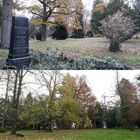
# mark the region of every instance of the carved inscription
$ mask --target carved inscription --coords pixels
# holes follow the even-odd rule
[[[29,36],[28,29],[29,31],[28,23],[28,19],[23,17],[13,17],[12,26],[11,38],[10,49],[8,59],[7,61],[8,65],[13,66],[19,69],[21,68],[28,67],[31,61],[31,59],[29,53]]]

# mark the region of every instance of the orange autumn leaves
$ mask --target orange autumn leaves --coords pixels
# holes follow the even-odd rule
[[[81,28],[80,21],[80,17],[82,13],[83,9],[83,5],[81,0],[55,0],[51,2],[50,2],[47,0],[46,1],[47,5],[46,6],[46,10],[44,10],[43,5],[43,3],[34,3],[30,8],[30,10],[34,11],[36,14],[36,18],[33,19],[32,22],[33,25],[41,25],[43,22],[43,17],[48,14],[50,14],[48,19],[46,19],[45,23],[43,23],[49,25],[47,26],[52,26],[56,23],[58,24],[62,24],[66,26],[66,27],[71,29],[75,28],[77,29]],[[49,13],[49,10],[53,10],[53,11]],[[35,0],[38,1],[40,0]]]

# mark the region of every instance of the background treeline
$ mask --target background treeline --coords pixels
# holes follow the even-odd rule
[[[128,80],[123,77],[120,81],[118,78],[118,74],[116,74],[116,86],[115,95],[112,97],[108,97],[104,95],[101,101],[98,101],[90,87],[87,81],[85,76],[72,76],[69,74],[63,74],[59,71],[16,71],[10,70],[12,71],[1,71],[1,80],[0,78],[1,85],[0,112],[0,122],[1,130],[6,128],[11,130],[11,134],[15,135],[17,130],[23,129],[34,130],[39,130],[52,131],[55,129],[68,129],[103,128],[128,128],[132,130],[140,127],[140,108],[139,85],[139,78],[137,78],[137,83],[132,83]],[[33,78],[35,82],[31,82],[30,78]]]
[[[140,4],[139,0],[132,0],[134,1],[126,0],[109,0],[108,4],[105,0],[94,0],[92,11],[92,12],[87,9],[86,8],[83,4],[81,0],[70,0],[66,1],[62,0],[58,0],[50,3],[48,0],[41,2],[38,0],[31,5],[30,6],[25,3],[20,1],[21,0],[17,0],[12,3],[11,1],[9,6],[13,7],[13,16],[14,14],[15,16],[18,11],[25,11],[32,15],[33,15],[30,20],[30,36],[31,38],[35,38],[35,37],[39,40],[46,40],[47,36],[52,36],[52,38],[57,39],[66,39],[67,37],[78,38],[89,37],[105,35],[103,31],[101,29],[102,24],[101,21],[109,16],[112,16],[119,11],[123,12],[123,16],[128,17],[132,18],[131,19],[134,23],[136,27],[136,28],[133,33],[134,34],[140,31]],[[0,24],[2,20],[2,6],[0,6]],[[129,37],[124,39],[128,39],[132,36],[130,34]],[[0,4],[4,3],[4,1],[3,0]]]
[[[107,2],[104,0],[94,0],[92,11],[88,10],[81,0],[56,0],[51,2],[47,0],[42,1],[38,0],[33,1],[32,5],[27,5],[27,3],[20,0],[12,1],[8,1],[4,0],[0,2],[0,23],[2,22],[1,26],[2,30],[1,35],[1,48],[10,48],[11,18],[12,20],[11,15],[16,16],[19,11],[22,12],[29,13],[30,17],[29,22],[29,33],[30,39],[36,39],[42,41],[46,41],[47,37],[51,37],[57,40],[61,40],[69,38],[99,37],[106,37],[109,41],[110,45],[109,46],[109,52],[121,52],[121,43],[129,39],[133,38],[138,39],[139,37],[140,25],[140,4],[139,0],[132,0],[134,1],[126,0],[110,0]],[[100,69],[116,69],[116,66],[111,66],[111,68],[108,66],[103,66],[106,64],[98,64],[102,67],[97,68],[93,66],[97,64],[95,62],[88,68],[87,66],[83,68],[85,64],[81,62],[76,62],[72,63],[64,64],[60,64],[60,69],[64,69],[64,66],[66,66],[65,69],[69,69],[69,64],[71,69],[79,69],[81,63],[82,63],[82,68],[85,69]],[[4,17],[7,13],[6,9],[8,9],[7,5],[10,8],[9,13],[7,18]],[[130,68],[126,68],[123,65],[121,69],[132,69]],[[75,63],[78,63],[78,67],[75,66]],[[34,51],[33,55],[36,55]],[[57,70],[59,67],[55,67]],[[9,3],[6,5],[7,1]],[[85,59],[81,61],[86,61]],[[90,60],[87,61],[90,63]]]

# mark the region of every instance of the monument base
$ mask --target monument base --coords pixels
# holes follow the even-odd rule
[[[31,62],[31,57],[29,56],[26,57],[14,58],[10,59],[12,58],[8,58],[7,60],[7,64],[9,68],[14,69],[24,69],[25,68],[26,70],[27,66],[28,68]]]

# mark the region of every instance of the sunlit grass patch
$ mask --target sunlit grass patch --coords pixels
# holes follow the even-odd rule
[[[91,130],[71,130],[55,131],[52,133],[47,132],[31,131],[21,131],[17,132],[20,133],[24,135],[24,137],[23,138],[11,136],[10,137],[9,133],[4,134],[0,134],[0,140],[139,140],[140,138],[140,130],[136,130],[132,132],[133,131],[121,129],[93,129]]]

